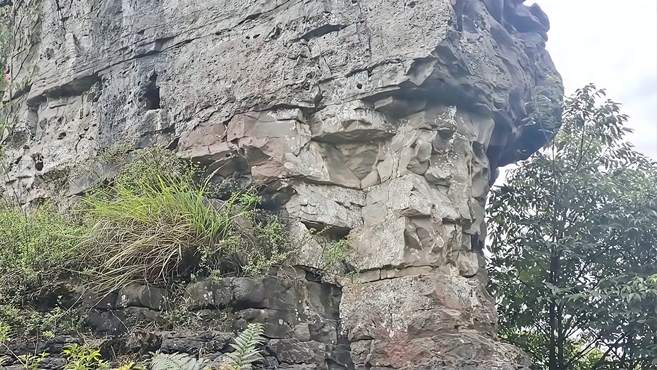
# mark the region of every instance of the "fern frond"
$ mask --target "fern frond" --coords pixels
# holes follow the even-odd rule
[[[262,358],[261,354],[257,347],[264,342],[263,334],[264,330],[263,325],[258,323],[250,323],[247,327],[235,340],[235,342],[230,345],[234,350],[233,352],[226,354],[227,360],[225,364],[228,368],[239,370],[245,370],[249,369],[251,364]]]
[[[202,359],[198,359],[190,355],[182,353],[166,354],[156,353],[152,356],[150,370],[203,370],[209,367],[209,361]]]

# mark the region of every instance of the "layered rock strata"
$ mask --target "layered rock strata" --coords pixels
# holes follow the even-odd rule
[[[12,128],[6,135],[4,194],[26,203],[52,198],[65,202],[114,174],[112,154],[163,144],[183,157],[208,165],[220,180],[238,179],[267,187],[266,206],[286,213],[300,250],[296,268],[325,276],[340,293],[335,336],[321,345],[345,345],[348,360],[338,364],[322,355],[310,358],[303,368],[414,369],[511,369],[524,364],[522,353],[497,341],[495,303],[485,290],[486,278],[482,250],[485,237],[484,204],[498,167],[527,157],[553,136],[557,126],[563,87],[545,48],[549,22],[538,6],[527,7],[518,0],[245,0],[241,1],[111,0],[33,1],[21,2],[5,100]],[[326,273],[322,255],[327,243],[346,238],[350,255],[339,276]],[[322,230],[318,237],[309,230]]]

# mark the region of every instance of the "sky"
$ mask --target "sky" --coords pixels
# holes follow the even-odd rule
[[[629,125],[635,131],[629,138],[639,151],[657,160],[657,0],[531,0],[525,4],[538,3],[550,18],[551,26],[547,48],[564,80],[565,89],[568,94],[590,82],[607,90],[608,97],[623,104],[623,112],[630,116]]]

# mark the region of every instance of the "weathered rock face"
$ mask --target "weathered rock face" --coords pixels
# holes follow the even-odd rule
[[[485,236],[484,202],[497,167],[528,156],[551,138],[557,127],[562,91],[560,78],[544,48],[549,22],[538,6],[525,7],[520,0],[306,0],[181,1],[175,0],[73,0],[58,8],[55,1],[32,1],[32,7],[22,9],[23,23],[16,26],[22,36],[12,63],[12,87],[5,94],[15,126],[5,141],[8,172],[3,191],[26,202],[52,197],[62,200],[79,194],[114,173],[110,154],[153,145],[165,145],[183,156],[209,165],[220,178],[244,178],[268,187],[270,206],[287,212],[300,252],[295,265],[322,273],[322,242],[308,232],[311,228],[323,230],[322,239],[347,238],[351,247],[348,277],[333,278],[341,288],[336,338],[303,347],[310,354],[345,339],[350,359],[339,364],[323,355],[313,357],[291,352],[316,368],[409,369],[511,369],[525,364],[521,352],[495,341],[496,317],[493,299],[486,293],[482,249]],[[304,341],[293,335],[281,341]]]

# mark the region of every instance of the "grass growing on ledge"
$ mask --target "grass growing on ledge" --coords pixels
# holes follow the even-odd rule
[[[91,277],[101,291],[112,290],[136,281],[160,283],[177,274],[184,260],[192,256],[197,249],[206,248],[227,233],[228,218],[206,203],[204,189],[195,187],[184,178],[175,176],[158,176],[157,183],[144,182],[136,188],[126,184],[121,179],[107,192],[98,193],[86,199],[87,209],[95,222],[89,237],[84,243],[85,261],[89,261],[91,268]]]
[[[164,149],[155,148],[140,152],[135,161],[128,165],[111,186],[98,190],[85,199],[85,213],[92,219],[93,227],[82,245],[86,270],[95,291],[107,292],[134,282],[165,284],[175,277],[198,269],[225,274],[227,268],[247,273],[259,273],[283,261],[287,245],[282,225],[274,220],[259,221],[255,216],[255,210],[260,198],[249,192],[235,194],[226,202],[208,200],[207,186],[195,181],[197,169]]]

